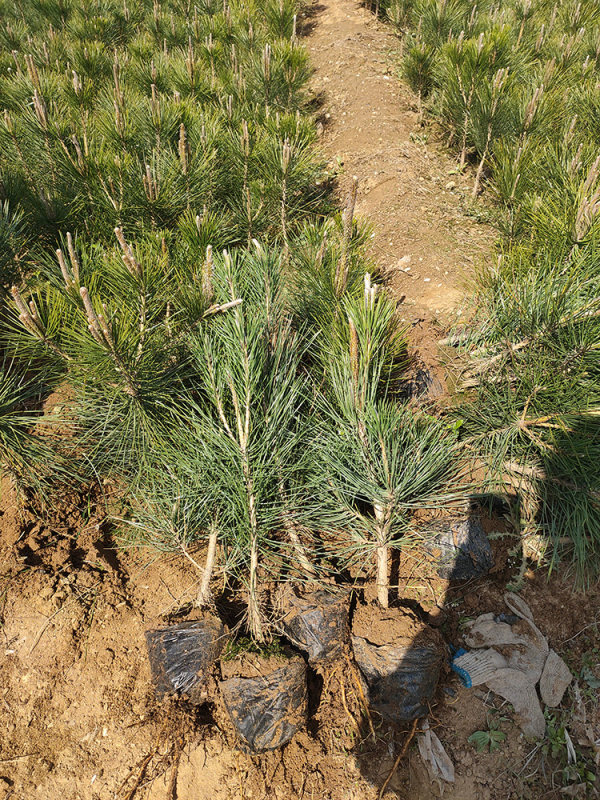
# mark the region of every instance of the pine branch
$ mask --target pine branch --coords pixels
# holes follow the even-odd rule
[[[83,303],[85,312],[88,322],[88,328],[92,336],[95,340],[109,355],[115,366],[116,371],[121,375],[125,383],[125,389],[126,393],[133,397],[138,397],[138,389],[132,376],[122,360],[116,349],[113,337],[105,318],[104,314],[97,314],[90,299],[87,288],[83,286],[79,290]],[[103,311],[106,313],[106,306]]]
[[[11,294],[19,312],[19,319],[24,328],[33,336],[56,354],[66,361],[70,361],[72,357],[47,336],[45,328],[40,317],[36,306],[33,300],[27,305],[23,299],[18,288],[14,285],[11,289]]]

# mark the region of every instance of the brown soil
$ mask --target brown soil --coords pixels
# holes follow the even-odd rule
[[[144,630],[164,623],[164,615],[195,595],[198,578],[186,558],[151,560],[146,553],[118,552],[104,531],[104,521],[92,498],[72,498],[45,523],[23,510],[5,483],[0,508],[0,697],[5,723],[0,729],[0,798],[60,797],[64,800],[188,800],[283,797],[375,800],[403,744],[405,733],[391,730],[373,713],[367,715],[358,671],[345,654],[318,674],[309,670],[309,724],[281,751],[254,756],[239,751],[235,731],[216,697],[215,685],[208,685],[208,703],[200,707],[154,697],[144,639]],[[497,753],[477,754],[467,740],[470,733],[487,727],[492,708],[501,704],[483,691],[462,689],[455,675],[445,675],[429,720],[455,763],[457,785],[443,795],[454,800],[559,797],[551,788],[553,780],[560,787],[560,774],[548,754],[525,741],[513,722],[501,722],[508,738]],[[529,571],[523,593],[542,632],[577,674],[586,664],[600,678],[599,587],[574,595],[570,576],[556,573],[549,582],[542,571]],[[516,568],[505,544],[495,542],[497,567],[492,575],[471,585],[448,588],[448,583],[431,579],[426,592],[432,592],[444,616],[441,630],[446,640],[460,646],[462,622],[486,611],[503,610],[502,594]],[[415,611],[390,610],[377,619],[368,606],[358,603],[353,628],[374,641],[423,635],[419,583],[403,584],[403,602],[414,602]],[[386,798],[427,798],[434,796],[413,747],[389,784]],[[600,716],[596,693],[579,680],[589,728],[596,739],[600,736]],[[576,710],[572,693],[563,702],[563,708]],[[504,706],[500,712],[510,720],[510,710]],[[572,733],[575,737],[579,722],[574,717]]]
[[[464,215],[471,207],[470,196],[472,177],[456,175],[456,164],[436,140],[435,132],[422,127],[414,95],[398,80],[400,43],[390,27],[381,23],[355,0],[321,0],[312,7],[312,30],[307,42],[315,72],[311,85],[322,102],[324,126],[322,144],[333,170],[339,173],[340,197],[344,197],[354,176],[360,178],[356,212],[373,226],[373,256],[398,298],[405,296],[403,317],[413,325],[439,318],[445,323],[463,300],[462,280],[472,273],[474,263],[489,252],[493,231]]]
[[[405,740],[406,731],[393,731],[365,709],[363,688],[355,667],[345,654],[319,674],[309,670],[309,724],[282,751],[253,756],[239,751],[232,727],[209,686],[207,703],[201,706],[154,697],[143,633],[196,595],[199,578],[186,558],[118,551],[97,496],[70,497],[48,511],[44,522],[19,501],[6,479],[0,489],[0,800],[174,800],[232,800],[239,798],[322,798],[326,800],[375,800]],[[445,321],[460,300],[461,270],[470,268],[489,245],[491,233],[463,216],[470,179],[451,174],[454,165],[419,124],[414,98],[396,80],[394,59],[399,40],[353,0],[325,0],[306,20],[313,28],[308,42],[316,69],[313,87],[323,94],[323,113],[329,113],[322,143],[332,162],[343,161],[340,190],[343,194],[353,173],[361,178],[358,212],[374,224],[373,250],[398,295],[405,294],[406,320],[414,324],[413,342],[434,357],[435,317]],[[483,691],[462,689],[455,675],[445,676],[429,720],[456,766],[456,784],[443,794],[451,800],[563,797],[562,763],[547,749],[525,741],[505,705],[500,708],[507,739],[497,752],[477,754],[467,739],[476,730],[487,729],[499,701]],[[578,676],[581,703],[571,691],[563,701],[564,715],[581,758],[594,756],[584,734],[600,740],[600,703],[590,681],[600,677],[599,586],[574,595],[572,576],[559,570],[548,580],[544,571],[527,571],[523,593],[539,628]],[[398,595],[415,610],[405,631],[422,628],[422,610],[434,615],[446,640],[459,647],[463,622],[484,612],[503,610],[502,594],[519,567],[504,540],[494,542],[498,565],[488,578],[456,588],[429,576],[424,580],[418,563],[402,558],[396,569]],[[438,796],[424,775],[414,744],[390,781],[385,796],[416,800]],[[354,624],[376,638],[387,634],[363,618],[360,604]]]
[[[239,740],[219,697],[215,680],[207,686],[207,703],[198,707],[182,701],[158,700],[153,689],[144,636],[146,630],[164,625],[167,616],[196,595],[199,577],[185,558],[154,558],[146,552],[119,552],[105,530],[104,516],[93,497],[69,497],[43,521],[20,503],[6,481],[0,503],[0,696],[4,725],[0,727],[0,799],[60,798],[64,800],[214,800],[247,797],[318,797],[340,800],[353,796],[375,800],[377,788],[362,775],[361,759],[347,756],[362,742],[364,717],[358,677],[344,657],[328,667],[323,677],[309,670],[309,726],[281,751],[255,756],[239,751]],[[382,770],[391,767],[388,734],[363,748],[376,755]]]
[[[353,635],[362,637],[372,644],[378,646],[410,643],[431,629],[426,625],[412,612],[397,608],[382,609],[376,605],[358,605],[353,616]]]
[[[256,678],[264,677],[287,665],[294,654],[291,651],[284,654],[273,655],[266,657],[250,653],[244,653],[236,658],[221,660],[220,667],[222,678],[225,680],[233,677]]]

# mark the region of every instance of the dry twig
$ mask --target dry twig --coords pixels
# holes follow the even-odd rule
[[[400,763],[400,762],[407,752],[409,745],[415,735],[418,719],[414,719],[411,729],[406,739],[402,748],[393,765],[391,770],[381,788],[378,796],[378,800],[382,800],[386,789]]]

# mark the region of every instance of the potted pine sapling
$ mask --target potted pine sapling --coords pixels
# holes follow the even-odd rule
[[[329,394],[324,401],[325,428],[321,440],[319,470],[324,494],[322,504],[331,516],[323,518],[331,533],[331,556],[352,570],[367,556],[374,554],[377,604],[358,604],[353,620],[353,643],[356,660],[367,682],[371,705],[392,722],[422,716],[435,688],[443,654],[439,635],[400,608],[389,608],[389,549],[410,543],[406,535],[415,524],[414,513],[421,509],[449,505],[453,498],[449,488],[457,475],[456,436],[441,422],[393,400],[393,380],[405,340],[396,323],[394,303],[366,278],[364,295],[346,300],[346,321],[340,320],[338,341],[328,348],[325,363]]]
[[[332,352],[347,351],[348,333],[340,320],[346,318],[348,298],[362,292],[365,263],[364,246],[369,234],[369,227],[355,222],[354,213],[358,184],[356,177],[351,184],[345,206],[339,217],[321,226],[308,223],[293,243],[293,271],[289,278],[289,300],[297,324],[308,324],[315,333],[315,346],[312,354],[321,367]],[[286,586],[280,600],[283,626],[287,636],[307,654],[312,664],[328,661],[340,655],[347,636],[348,609],[349,603],[347,591],[342,591],[331,575],[327,586]],[[390,331],[390,348],[394,355],[387,366],[390,374],[397,368],[396,357],[400,360],[405,344]],[[306,527],[314,529],[319,514],[310,502],[303,508]],[[364,291],[374,298],[376,290],[367,275]],[[393,311],[390,305],[384,326],[392,321]],[[317,418],[312,429],[317,430],[321,422]]]
[[[240,295],[244,301],[193,336],[191,346],[203,398],[190,419],[190,436],[198,453],[206,462],[211,507],[220,536],[227,544],[227,576],[232,589],[242,590],[246,598],[245,626],[248,637],[238,637],[220,664],[224,680],[220,689],[234,725],[245,744],[255,750],[271,749],[287,742],[302,723],[306,712],[305,664],[274,637],[267,616],[266,598],[271,585],[290,576],[290,560],[295,556],[299,564],[310,565],[310,552],[293,523],[301,492],[304,467],[302,415],[305,399],[301,360],[305,347],[300,334],[294,331],[284,311],[281,294],[281,256],[258,249],[252,254],[225,255],[215,261],[216,299],[223,304]]]
[[[184,694],[197,704],[207,700],[207,686],[213,674],[215,664],[227,641],[226,630],[216,611],[211,580],[225,571],[226,543],[219,539],[219,528],[215,520],[208,467],[210,455],[200,440],[189,436],[187,430],[180,430],[173,433],[174,447],[162,450],[138,477],[130,517],[118,520],[122,527],[121,545],[148,548],[157,553],[181,553],[199,575],[198,581],[177,607],[170,610],[167,626],[150,628],[145,634],[153,680],[158,696],[170,693]]]

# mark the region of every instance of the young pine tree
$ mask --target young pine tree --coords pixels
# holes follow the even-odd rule
[[[233,307],[194,336],[191,345],[202,399],[191,413],[189,435],[196,456],[203,464],[205,483],[219,536],[227,546],[230,575],[245,587],[248,600],[248,627],[252,637],[260,643],[268,637],[261,600],[261,578],[266,575],[279,580],[284,566],[286,551],[292,549],[301,566],[309,566],[309,557],[293,524],[300,506],[306,457],[305,430],[302,417],[306,400],[301,361],[305,347],[301,335],[293,330],[283,307],[281,293],[281,262],[278,254],[258,249],[255,253],[231,256],[227,253],[215,263],[215,298],[223,304],[232,301]]]
[[[346,304],[346,319],[339,321],[339,339],[326,349],[325,366],[329,392],[324,404],[324,429],[320,441],[317,475],[325,525],[333,535],[332,551],[336,560],[350,562],[374,554],[377,594],[380,605],[385,608],[389,601],[388,561],[390,547],[400,545],[402,536],[410,530],[412,512],[420,508],[449,504],[458,492],[456,487],[458,456],[455,436],[444,423],[398,402],[393,398],[393,379],[405,347],[402,332],[397,329],[394,306],[386,295],[378,293],[366,275],[364,297],[350,297]]]

